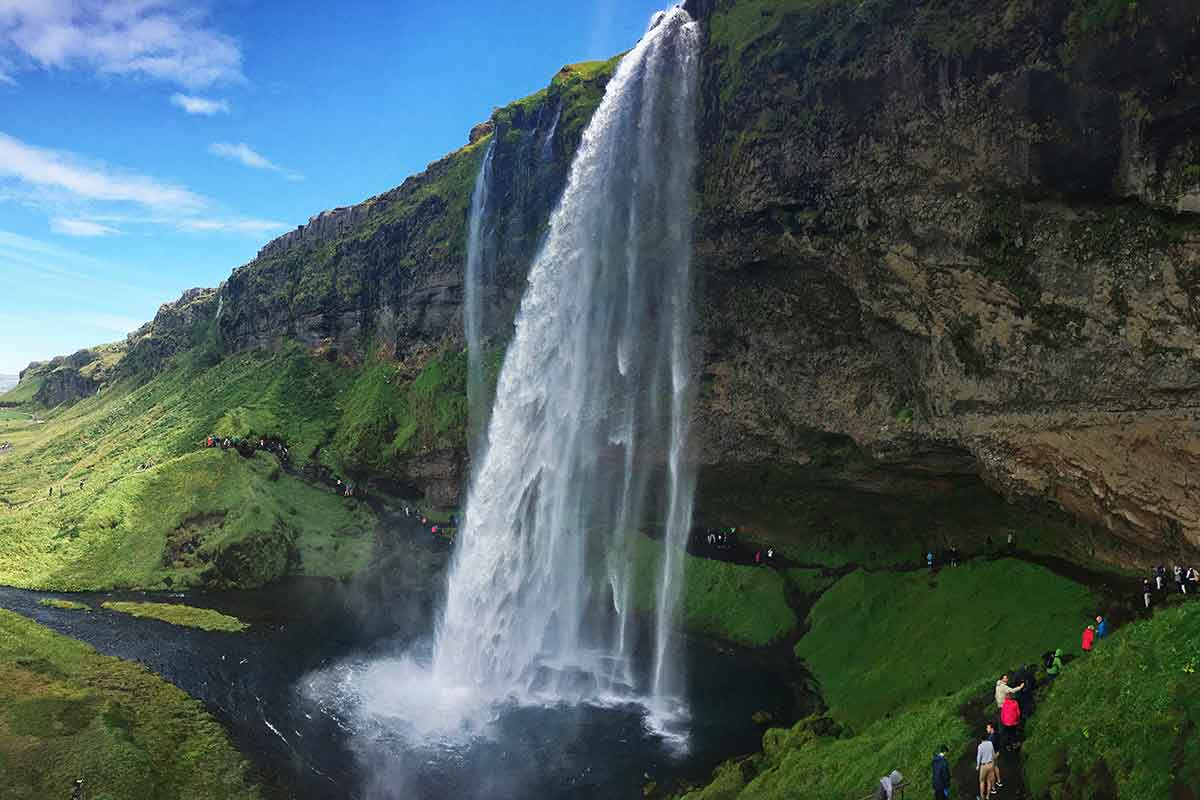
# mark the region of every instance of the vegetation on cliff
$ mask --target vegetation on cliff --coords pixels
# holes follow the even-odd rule
[[[165,800],[248,800],[261,796],[250,777],[249,766],[235,750],[222,729],[194,699],[135,664],[100,655],[86,645],[54,633],[16,614],[0,610],[0,768],[5,796],[20,800],[68,797],[75,779],[83,778],[88,798],[161,798]]]
[[[773,568],[745,566],[686,554],[683,567],[682,624],[687,631],[757,648],[771,644],[787,636],[799,623],[787,600],[787,587],[783,576]],[[662,543],[641,534],[632,534],[631,541],[636,568],[633,578],[633,607],[639,611],[651,612],[658,606],[655,591],[662,566]]]

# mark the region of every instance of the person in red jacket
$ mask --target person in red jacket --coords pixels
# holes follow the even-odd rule
[[[1081,646],[1084,652],[1088,652],[1092,651],[1095,634],[1093,625],[1088,625],[1083,633]]]
[[[1019,704],[1012,698],[1008,696],[1005,700],[1000,712],[1000,719],[1003,730],[1003,739],[1005,747],[1010,749],[1019,745],[1018,732],[1021,715]]]

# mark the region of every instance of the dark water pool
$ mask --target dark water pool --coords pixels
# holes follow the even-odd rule
[[[390,571],[352,584],[298,578],[264,590],[186,595],[186,601],[234,614],[253,626],[242,634],[198,631],[100,610],[104,599],[146,599],[128,593],[68,595],[94,606],[91,614],[44,607],[37,601],[52,594],[0,588],[0,605],[91,645],[103,653],[137,661],[203,702],[227,726],[236,744],[255,762],[270,796],[284,798],[635,798],[648,781],[701,780],[722,759],[758,749],[762,730],[750,717],[762,710],[783,721],[796,717],[805,701],[795,691],[796,678],[760,655],[681,638],[678,643],[689,677],[687,747],[654,732],[637,704],[530,706],[507,706],[494,712],[488,734],[454,741],[421,742],[381,725],[355,723],[329,696],[312,692],[313,674],[331,674],[347,662],[368,663],[427,645],[437,599],[412,573],[428,571],[437,553],[412,558],[400,552]]]

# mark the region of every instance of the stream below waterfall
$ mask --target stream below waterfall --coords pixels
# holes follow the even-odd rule
[[[374,661],[429,648],[439,595],[443,554],[424,539],[418,526],[401,516],[390,519],[391,532],[371,573],[349,583],[295,578],[260,590],[152,595],[128,592],[63,594],[0,588],[0,605],[111,655],[139,662],[199,700],[227,727],[235,743],[256,766],[270,798],[635,798],[649,781],[702,780],[720,760],[759,749],[762,730],[750,717],[760,710],[785,723],[805,712],[808,702],[795,685],[799,673],[787,669],[784,655],[746,651],[686,637],[675,640],[688,674],[688,743],[684,749],[654,733],[640,704],[516,705],[495,710],[489,734],[452,741],[420,741],[380,723],[358,724],[335,699],[312,692],[313,676],[341,664]],[[103,610],[99,603],[111,599],[161,600],[210,607],[238,617],[251,626],[245,633],[206,632]],[[47,597],[67,597],[93,606],[90,613],[45,607],[38,601]]]

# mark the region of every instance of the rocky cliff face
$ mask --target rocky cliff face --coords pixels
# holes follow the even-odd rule
[[[699,432],[705,461],[804,460],[812,431],[845,433],[884,463],[919,464],[930,454],[960,453],[993,485],[1009,495],[1044,499],[1153,551],[1200,545],[1200,492],[1194,478],[1200,398],[1200,221],[1193,214],[1200,185],[1200,11],[1190,2],[1111,3],[1057,2],[880,2],[863,3],[697,2],[707,24],[703,182],[697,252],[705,279],[705,371]]]
[[[978,473],[1007,496],[1048,502],[1111,531],[1132,549],[1163,553],[1200,546],[1200,492],[1192,475],[1200,456],[1200,10],[1189,0],[830,0],[688,0],[706,30],[696,253],[699,270],[697,335],[703,355],[696,458],[710,465],[760,462],[805,463],[823,434],[848,435],[881,465]],[[267,246],[217,290],[193,290],[131,338],[122,370],[139,375],[191,347],[210,357],[289,339],[354,360],[377,354],[416,364],[437,348],[460,346],[464,241],[471,186],[486,149],[493,146],[495,270],[487,291],[501,341],[523,288],[523,275],[614,62],[566,67],[546,90],[501,109],[471,133],[470,143],[391,191],[355,206],[326,212]],[[429,453],[411,468],[446,501],[462,475],[462,454]]]

